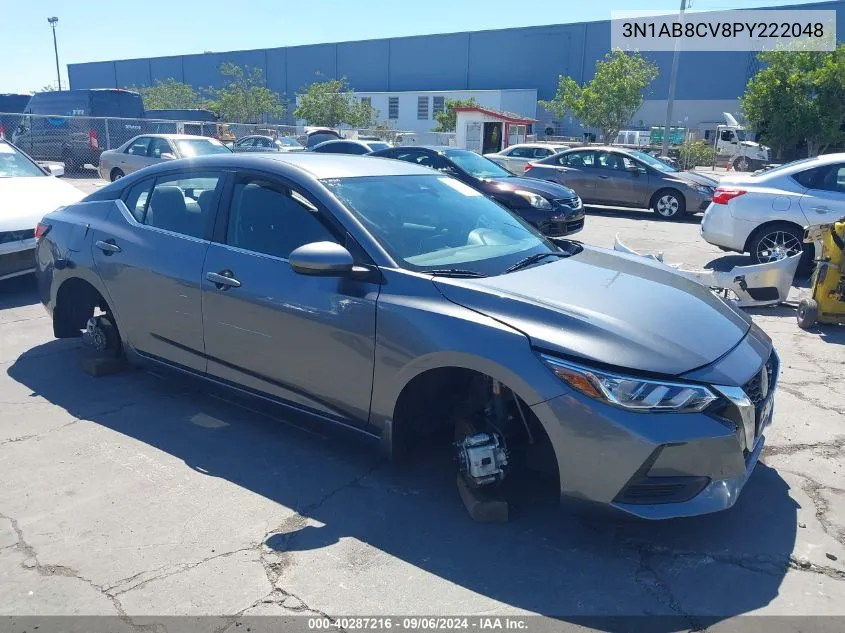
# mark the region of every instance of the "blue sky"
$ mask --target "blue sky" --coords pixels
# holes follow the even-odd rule
[[[66,63],[272,47],[435,33],[608,19],[612,10],[635,8],[645,10],[677,10],[678,0],[554,0],[532,0],[524,4],[513,0],[427,0],[420,2],[397,0],[146,0],[142,2],[62,1],[50,0],[8,0],[15,5],[13,18],[7,6],[5,23],[0,38],[0,92],[30,92],[56,80],[51,31],[46,17],[59,16],[58,35],[62,80],[66,87]],[[692,0],[692,10],[748,8],[786,4],[777,0]],[[791,4],[809,0],[791,0]]]

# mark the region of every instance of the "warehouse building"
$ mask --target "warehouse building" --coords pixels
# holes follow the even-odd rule
[[[434,127],[435,98],[470,91],[536,91],[536,99],[551,99],[555,94],[559,75],[569,75],[582,84],[593,76],[596,62],[610,51],[610,21],[590,22],[298,46],[265,49],[85,63],[67,65],[71,88],[97,88],[143,86],[171,78],[199,87],[221,85],[220,64],[228,62],[262,69],[267,86],[291,103],[306,86],[320,79],[347,77],[353,89],[362,96],[370,96],[383,121],[390,118],[390,103],[398,103],[400,113],[421,105],[421,97],[430,96],[426,119],[413,119],[415,131]],[[738,99],[758,66],[754,52],[684,52],[680,56],[675,105],[676,124],[694,128],[721,118],[721,112],[738,112]],[[632,126],[663,125],[672,56],[672,52],[649,52],[644,55],[658,64],[661,73],[653,83],[646,102],[631,122]],[[536,101],[516,114],[538,119],[535,130],[539,135],[580,135],[583,129],[572,117],[557,119],[536,105]],[[797,5],[781,5],[768,8],[834,9],[842,15],[845,0]],[[845,40],[845,19],[837,21],[838,40]],[[292,107],[288,107],[287,122],[293,123]],[[380,100],[388,102],[386,108],[375,105]],[[487,100],[484,105],[496,107]]]

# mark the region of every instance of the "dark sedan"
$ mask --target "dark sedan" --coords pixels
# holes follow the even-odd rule
[[[679,170],[643,152],[614,147],[589,147],[569,150],[527,165],[524,175],[563,184],[574,189],[585,203],[636,208],[651,208],[660,219],[677,220],[685,215],[704,211],[711,201],[717,182],[703,175]]]
[[[450,175],[506,207],[540,230],[544,234],[551,237],[570,235],[581,230],[584,225],[584,212],[581,200],[571,188],[551,183],[544,183],[532,178],[517,177],[494,162],[468,150],[450,147],[430,146],[403,146],[375,152],[370,155],[396,159],[429,167]]]

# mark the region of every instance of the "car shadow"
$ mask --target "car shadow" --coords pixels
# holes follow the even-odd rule
[[[8,309],[22,307],[36,304],[39,301],[36,288],[34,275],[30,274],[0,281],[0,309]]]
[[[602,205],[597,205],[585,204],[584,206],[589,215],[597,216],[643,220],[659,221],[663,222],[681,224],[700,224],[701,220],[701,216],[696,214],[687,214],[675,220],[664,220],[657,214],[649,209],[635,209],[627,207],[614,207]]]
[[[68,354],[66,342],[52,341],[24,352],[7,370],[8,376],[76,418],[89,420],[175,456],[197,472],[225,480],[298,512],[301,520],[285,524],[266,536],[266,546],[278,552],[317,551],[355,539],[418,569],[510,607],[610,631],[698,629],[714,621],[766,607],[777,595],[796,539],[798,505],[788,496],[789,487],[775,470],[759,464],[733,510],[709,516],[653,523],[604,512],[549,503],[526,487],[524,498],[515,502],[509,524],[484,525],[471,522],[458,497],[450,455],[445,451],[422,451],[402,463],[386,464],[371,449],[333,433],[315,434],[230,403],[197,381],[161,380],[149,372],[131,371],[95,380],[80,370],[83,351]],[[643,628],[642,615],[659,616]],[[345,590],[373,591],[354,586]]]

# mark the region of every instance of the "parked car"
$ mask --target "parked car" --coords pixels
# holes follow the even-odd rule
[[[297,140],[292,137],[283,137],[275,138],[271,136],[261,135],[251,135],[240,138],[236,141],[232,147],[233,151],[238,152],[269,152],[278,151],[282,152],[299,151],[304,151],[305,149]]]
[[[330,140],[337,140],[343,138],[337,131],[330,128],[312,127],[306,127],[304,134],[297,139],[304,147],[309,150],[321,143]]]
[[[92,89],[43,92],[33,94],[24,112],[31,115],[22,119],[22,125],[13,136],[13,142],[36,160],[63,162],[67,172],[80,171],[86,165],[98,166],[101,150],[117,146],[143,131],[144,108],[140,95],[136,92],[113,89]],[[114,117],[107,121],[100,117]]]
[[[681,171],[652,156],[636,150],[602,146],[571,149],[557,155],[526,165],[525,176],[553,181],[571,187],[586,204],[596,204],[637,208],[650,208],[662,219],[678,220],[687,213],[692,214],[705,210],[711,199],[717,183],[714,179],[693,172]]]
[[[130,173],[160,162],[180,158],[189,158],[210,154],[227,154],[233,151],[216,139],[202,136],[171,134],[145,134],[131,139],[118,148],[101,153],[98,170],[100,177],[106,180],[113,181],[121,178]]]
[[[531,161],[540,160],[569,149],[567,145],[552,145],[544,143],[524,143],[510,146],[498,152],[484,154],[485,157],[495,162],[505,168],[517,174],[522,174],[526,165]]]
[[[375,152],[370,156],[391,158],[414,163],[438,170],[453,177],[506,207],[540,230],[545,235],[553,237],[569,235],[582,230],[584,223],[584,210],[580,199],[570,188],[552,183],[544,183],[535,179],[517,177],[494,162],[468,150],[442,146],[401,146]]]
[[[84,196],[80,190],[54,176],[63,175],[63,168],[57,165],[47,168],[41,167],[12,144],[0,140],[0,281],[10,278],[34,272],[35,266],[34,254],[37,223],[44,215],[61,206],[79,201]]]
[[[801,160],[751,174],[729,174],[722,178],[702,221],[701,234],[706,241],[727,250],[749,253],[755,262],[768,262],[804,251],[801,267],[806,271],[811,265],[815,250],[812,245],[803,245],[803,226],[832,222],[845,216],[845,152]]]
[[[341,140],[329,140],[314,146],[310,151],[321,153],[329,153],[359,155],[367,154],[371,152],[383,150],[391,147],[388,143],[381,141]]]
[[[634,515],[655,519],[715,512],[733,505],[757,461],[771,416],[779,362],[768,337],[748,316],[706,288],[653,261],[564,240],[552,241],[460,180],[405,161],[310,153],[225,154],[157,165],[119,180],[41,220],[36,255],[38,288],[58,338],[84,336],[105,354],[125,354],[130,361],[203,378],[214,386],[280,405],[290,414],[332,423],[376,443],[397,459],[427,436],[454,451],[457,470],[469,485],[489,490],[511,472],[540,467],[555,475],[560,494],[609,505]]]

